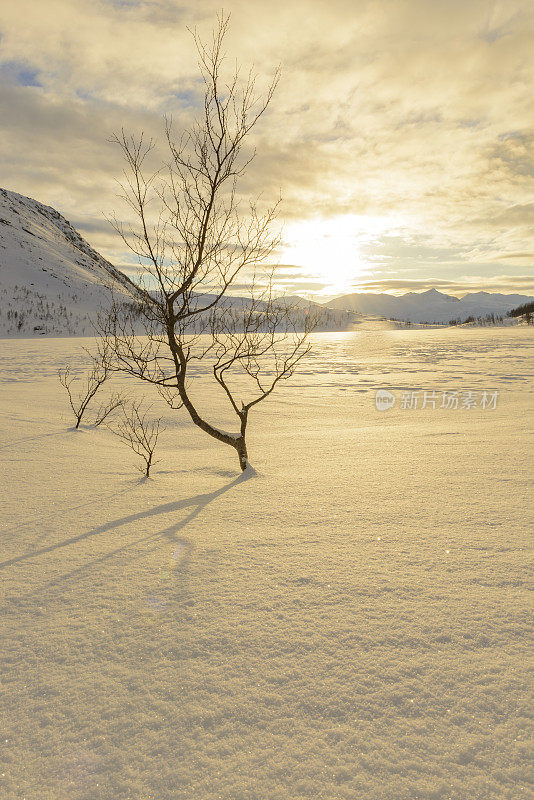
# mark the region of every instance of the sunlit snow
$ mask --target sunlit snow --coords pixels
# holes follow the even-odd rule
[[[1,428],[4,484],[10,487],[2,509],[2,725],[0,793],[4,799],[133,800],[263,800],[409,800],[513,800],[529,796],[527,764],[527,544],[531,443],[527,434],[533,388],[529,360],[533,330],[521,325],[511,329],[377,330],[315,336],[315,349],[301,372],[251,416],[249,454],[257,475],[241,477],[232,450],[203,435],[180,413],[162,406],[166,427],[153,479],[140,481],[133,454],[107,431],[87,426],[75,433],[56,373],[67,361],[81,371],[85,362],[81,339],[3,340],[0,355],[2,378]],[[376,410],[376,389],[392,391],[498,389],[495,409],[431,408]],[[205,392],[201,400],[222,425],[232,426],[221,396]]]

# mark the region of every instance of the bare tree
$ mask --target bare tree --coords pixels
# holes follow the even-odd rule
[[[122,134],[114,138],[126,160],[122,195],[138,221],[130,227],[111,220],[127,246],[137,255],[145,271],[135,313],[117,303],[100,323],[101,355],[108,367],[155,385],[172,408],[184,407],[196,426],[217,440],[236,449],[242,471],[248,466],[246,431],[250,409],[270,395],[279,382],[290,377],[308,349],[307,337],[314,324],[311,314],[296,317],[290,305],[272,298],[272,271],[260,276],[259,269],[280,239],[270,231],[279,202],[261,213],[256,202],[250,201],[245,214],[238,198],[238,182],[255,155],[247,138],[268,107],[278,80],[278,71],[263,97],[256,92],[256,78],[251,71],[243,80],[237,68],[226,82],[221,76],[224,58],[223,45],[229,18],[222,15],[208,47],[194,34],[204,86],[202,113],[192,126],[175,139],[172,120],[165,119],[165,139],[168,156],[163,166],[150,172],[147,165],[154,158],[154,141]],[[238,418],[239,431],[232,435],[201,414],[192,394],[191,364],[197,360],[207,364]],[[238,305],[228,295],[238,276],[252,285],[250,298]],[[247,391],[246,399],[237,396]]]
[[[141,470],[148,479],[151,467],[154,463],[153,458],[160,431],[163,430],[161,423],[161,418],[152,419],[148,416],[150,409],[142,410],[142,401],[135,401],[121,407],[123,412],[121,420],[113,425],[107,425],[108,429],[121,439],[138,455],[142,458],[144,465]]]
[[[66,390],[69,398],[70,405],[76,420],[75,428],[78,429],[85,412],[90,403],[98,391],[107,379],[110,373],[107,363],[108,359],[104,348],[100,348],[100,352],[103,357],[101,361],[95,359],[92,369],[85,375],[85,380],[77,394],[72,387],[76,381],[76,376],[72,375],[71,368],[68,366],[58,371],[59,378],[60,382]]]

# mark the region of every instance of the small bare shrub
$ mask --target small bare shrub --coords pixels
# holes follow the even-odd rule
[[[122,404],[122,418],[113,425],[107,425],[108,429],[121,439],[138,455],[142,458],[144,465],[138,468],[148,479],[151,467],[154,463],[153,458],[160,431],[164,429],[161,424],[161,418],[152,419],[148,416],[150,409],[142,410],[142,401],[133,401],[127,405]]]
[[[76,376],[72,375],[71,368],[68,366],[58,371],[59,378],[60,382],[67,392],[71,408],[74,414],[76,421],[75,429],[78,429],[84,414],[91,401],[109,376],[110,372],[106,364],[95,360],[93,367],[85,377],[85,381],[82,385],[80,391],[77,392],[72,388],[76,381]]]

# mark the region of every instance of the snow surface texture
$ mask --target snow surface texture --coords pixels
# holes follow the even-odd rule
[[[14,340],[1,342],[2,398],[0,414],[4,503],[2,514],[2,717],[0,793],[2,800],[317,800],[516,800],[533,796],[528,769],[527,586],[528,482],[533,454],[527,433],[533,388],[527,365],[534,331],[526,327],[509,329],[391,330],[319,335],[304,372],[250,415],[250,457],[259,475],[244,480],[237,472],[235,454],[168,409],[154,479],[141,481],[135,471],[135,456],[107,430],[86,428],[75,433],[55,371],[67,361],[82,369],[84,340]],[[500,390],[495,410],[375,410],[374,393],[377,389]],[[234,429],[221,397],[205,385],[203,400],[225,428]]]
[[[78,336],[91,335],[94,331],[93,325],[101,308],[109,305],[111,286],[118,300],[130,301],[135,294],[135,289],[129,279],[94,250],[58,211],[34,200],[0,188],[0,336],[20,337],[39,336]],[[309,313],[319,315],[318,330],[346,330],[354,320],[353,312],[336,309],[325,309],[320,305],[292,296],[285,301],[300,309],[301,326]],[[224,304],[239,307],[250,299],[228,296]]]
[[[367,315],[378,315],[391,319],[403,320],[418,323],[448,323],[453,320],[460,323],[471,317],[483,317],[487,315],[504,316],[512,309],[534,299],[533,297],[519,294],[506,294],[482,292],[469,293],[460,299],[440,292],[434,288],[422,293],[411,292],[399,297],[387,294],[357,293],[343,296],[327,302],[330,308],[343,309]],[[508,324],[516,324],[517,320],[507,320]]]
[[[95,318],[99,309],[109,303],[111,286],[119,299],[131,300],[133,287],[128,279],[87,244],[66,219],[53,209],[29,198],[0,188],[0,336],[87,335],[92,333],[91,319]]]

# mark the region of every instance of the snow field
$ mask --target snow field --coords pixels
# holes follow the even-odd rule
[[[241,480],[234,452],[201,434],[179,413],[163,410],[167,426],[153,479],[143,482],[135,470],[135,456],[106,430],[75,431],[55,371],[68,360],[82,367],[81,340],[2,341],[0,426],[5,500],[2,515],[2,720],[0,793],[7,800],[125,800],[129,799],[276,800],[323,798],[330,800],[514,800],[533,796],[529,773],[528,528],[532,458],[528,433],[533,389],[528,369],[530,329],[387,331],[316,335],[316,350],[298,377],[251,415],[249,451],[258,476]],[[374,390],[381,387],[397,392],[424,388],[499,389],[497,409],[375,411]],[[223,409],[223,402],[204,385],[203,403]],[[216,417],[231,431],[232,417]]]

